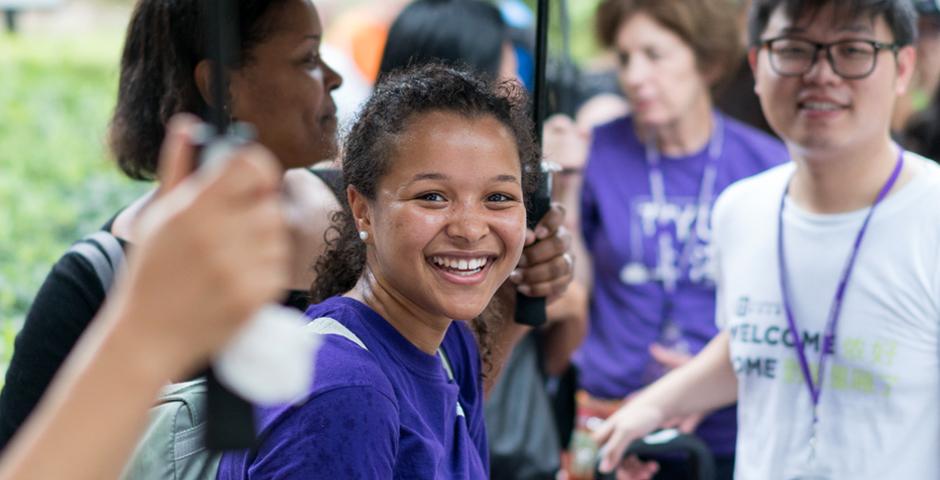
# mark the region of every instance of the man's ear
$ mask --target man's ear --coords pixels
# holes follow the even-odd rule
[[[212,91],[211,83],[212,79],[212,61],[207,59],[202,59],[196,66],[193,72],[195,84],[203,100],[207,105],[214,106],[214,100],[211,93]]]
[[[353,186],[349,185],[346,190],[347,198],[355,224],[357,231],[362,232],[366,232],[367,238],[362,240],[366,243],[369,243],[373,237],[373,231],[372,210],[369,200],[363,195]]]
[[[751,69],[753,77],[755,81],[755,85],[754,89],[756,95],[758,90],[757,80],[758,76],[757,68],[758,68],[757,64],[759,49],[758,47],[749,47],[747,54],[748,63]]]
[[[897,74],[895,86],[895,93],[899,96],[907,92],[914,74],[916,66],[916,50],[914,46],[910,45],[906,45],[898,50],[896,62],[897,68]]]

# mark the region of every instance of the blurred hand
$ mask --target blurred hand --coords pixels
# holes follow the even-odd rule
[[[130,309],[138,313],[129,328],[148,341],[146,345],[173,364],[166,370],[184,373],[205,361],[225,344],[243,323],[262,306],[279,298],[288,280],[289,239],[280,203],[279,187],[281,172],[274,157],[265,149],[256,145],[240,148],[219,168],[203,168],[191,174],[194,164],[191,134],[198,122],[191,116],[177,116],[171,121],[161,154],[159,173],[161,184],[156,200],[142,213],[136,225],[138,241],[130,254],[126,297]]]
[[[661,425],[663,421],[663,415],[660,409],[652,406],[647,406],[633,401],[629,401],[606,420],[591,436],[601,446],[601,459],[600,468],[602,472],[609,473],[619,466],[618,478],[637,479],[650,478],[659,466],[653,462],[642,462],[634,457],[621,461],[627,448],[633,441],[646,435]]]
[[[582,169],[586,161],[591,137],[589,132],[579,126],[569,117],[563,114],[556,114],[546,119],[543,128],[543,152],[547,160],[558,164],[565,168],[574,169]]]
[[[572,235],[563,225],[565,213],[564,209],[559,203],[553,203],[551,208],[537,225],[534,231],[527,229],[523,254],[517,267],[510,276],[510,280],[519,292],[531,297],[548,297],[549,303],[564,292],[573,279],[574,269],[574,258],[571,252]]]

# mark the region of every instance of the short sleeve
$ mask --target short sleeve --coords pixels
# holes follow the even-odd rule
[[[709,248],[711,249],[711,264],[710,266],[715,283],[716,290],[715,297],[715,321],[716,325],[719,330],[724,330],[727,325],[727,320],[724,307],[724,297],[723,293],[725,284],[723,273],[723,248],[722,235],[726,206],[728,202],[728,192],[726,191],[718,197],[714,206],[711,218],[711,229],[712,241]]]
[[[286,413],[269,429],[248,469],[248,478],[307,479],[357,479],[392,478],[398,449],[399,421],[398,411],[393,401],[375,388],[367,386],[353,386],[338,388],[317,394],[304,404]]]

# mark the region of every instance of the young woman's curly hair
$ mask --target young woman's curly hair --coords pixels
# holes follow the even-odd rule
[[[342,168],[345,188],[352,187],[370,201],[374,201],[378,183],[395,161],[406,161],[396,158],[396,141],[409,127],[411,121],[422,114],[432,112],[449,112],[469,118],[492,117],[505,126],[515,140],[523,175],[523,191],[527,205],[538,181],[539,151],[534,140],[533,127],[527,111],[527,98],[521,86],[514,82],[493,84],[458,68],[431,64],[389,74],[378,86],[346,138]],[[359,237],[347,199],[341,196],[342,210],[333,214],[332,225],[327,233],[327,248],[316,264],[317,279],[310,291],[314,303],[351,290],[361,275],[366,264],[366,247]],[[478,337],[486,337],[487,322],[475,321],[474,328]],[[455,157],[454,162],[467,162],[466,169],[473,169],[473,159]],[[488,342],[480,338],[481,350],[485,359],[488,355]]]

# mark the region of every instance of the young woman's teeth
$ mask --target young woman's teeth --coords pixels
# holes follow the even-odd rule
[[[434,264],[440,267],[445,268],[456,274],[463,275],[470,275],[480,272],[485,266],[487,261],[486,257],[471,259],[458,259],[434,256],[431,260]]]
[[[816,110],[821,110],[832,111],[841,108],[839,105],[833,103],[825,102],[807,102],[803,104],[803,108],[807,109]]]

